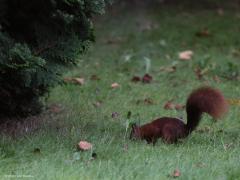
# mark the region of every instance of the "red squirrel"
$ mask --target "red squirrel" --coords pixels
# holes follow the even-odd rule
[[[158,138],[162,138],[166,143],[177,143],[178,139],[185,138],[190,135],[192,131],[196,129],[201,119],[201,116],[204,112],[207,113],[215,119],[219,118],[228,111],[228,104],[223,95],[219,90],[205,86],[207,87],[202,87],[195,90],[190,94],[187,100],[186,106],[187,118],[187,123],[185,124],[182,120],[175,118],[167,117],[163,117],[141,126],[137,126],[136,124],[132,124],[132,129],[130,135],[130,139],[146,139],[147,143],[151,143],[155,144]]]

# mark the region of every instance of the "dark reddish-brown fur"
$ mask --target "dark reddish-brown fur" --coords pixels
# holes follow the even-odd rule
[[[207,113],[215,119],[220,118],[223,114],[227,112],[228,106],[227,102],[222,94],[219,90],[208,87],[202,87],[193,91],[189,96],[186,104],[187,120],[187,125],[182,120],[175,118],[167,117],[163,117],[141,126],[137,126],[135,123],[132,127],[130,138],[136,138],[145,139],[149,143],[155,144],[158,138],[162,138],[165,142],[170,143],[175,143],[178,139],[187,137],[198,125],[201,118],[202,113]]]

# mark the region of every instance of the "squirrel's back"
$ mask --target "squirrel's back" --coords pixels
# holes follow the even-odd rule
[[[139,128],[140,135],[142,139],[146,139],[148,142],[152,142],[158,138],[161,137],[165,142],[170,143],[177,142],[178,139],[181,138],[185,137],[187,130],[186,132],[186,127],[183,121],[176,118],[167,117],[163,117],[141,126]]]

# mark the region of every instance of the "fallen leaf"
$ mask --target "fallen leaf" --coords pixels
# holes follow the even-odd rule
[[[205,28],[195,34],[197,37],[207,37],[211,36],[211,34],[207,28]]]
[[[171,66],[169,67],[161,67],[160,70],[166,72],[171,73],[176,71],[176,66]]]
[[[102,102],[100,101],[96,101],[98,102],[94,102],[93,105],[96,107],[100,107],[102,104]]]
[[[164,106],[164,109],[173,110],[174,109],[179,110],[183,110],[185,107],[185,105],[180,104],[176,104],[172,102],[174,101],[170,100],[166,102]]]
[[[185,50],[187,51],[180,52],[179,55],[179,59],[182,60],[191,60],[193,55],[193,51],[189,50]]]
[[[60,113],[62,111],[62,107],[60,105],[56,104],[52,104],[49,108],[49,110],[53,113]]]
[[[173,177],[177,177],[181,176],[181,174],[180,170],[176,169],[176,171],[175,169],[172,175]]]
[[[73,79],[77,84],[82,85],[84,84],[84,78],[75,78]]]
[[[151,75],[147,74],[145,74],[142,78],[138,76],[133,76],[131,80],[133,82],[137,82],[142,81],[144,83],[150,83],[152,80],[153,79]]]
[[[137,82],[141,81],[141,77],[137,76],[133,76],[131,80],[133,82]]]
[[[92,144],[86,141],[80,141],[78,145],[78,148],[83,151],[86,151],[92,149]]]
[[[69,82],[81,85],[85,84],[84,83],[84,78],[64,78],[65,83],[66,82]]]
[[[142,82],[145,83],[150,83],[152,80],[153,79],[151,75],[147,74],[145,74],[142,79]]]
[[[171,110],[175,108],[175,103],[174,105],[172,101],[167,101],[164,106],[164,109]]]
[[[119,115],[119,113],[117,112],[112,112],[112,116],[111,114],[112,118],[117,118]]]
[[[224,14],[224,10],[222,8],[218,8],[217,10],[217,14],[220,16],[223,16]]]
[[[175,109],[178,110],[183,110],[185,107],[185,105],[179,104],[175,104]]]
[[[154,104],[152,99],[151,98],[148,98],[144,99],[144,104],[149,105],[150,105]]]
[[[64,82],[72,82],[72,78],[66,77],[64,78]]]
[[[113,83],[112,85],[111,83],[111,88],[114,88],[112,89],[117,88],[121,86],[117,83]]]
[[[100,79],[97,75],[93,75],[89,78],[92,80],[99,81]]]

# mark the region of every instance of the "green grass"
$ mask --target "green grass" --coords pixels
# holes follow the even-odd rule
[[[231,75],[231,70],[227,69],[227,63],[230,62],[239,67],[240,56],[234,56],[232,51],[240,51],[239,18],[234,10],[226,9],[223,16],[218,16],[215,9],[201,10],[180,10],[174,6],[164,8],[136,9],[128,11],[116,11],[111,18],[109,14],[98,20],[96,25],[97,39],[96,43],[85,56],[80,57],[80,62],[78,67],[65,74],[66,77],[84,77],[86,82],[83,86],[68,84],[54,88],[49,96],[48,104],[59,104],[63,107],[61,112],[55,113],[47,111],[40,117],[41,125],[37,131],[14,137],[7,135],[2,135],[0,139],[0,180],[8,177],[5,175],[30,175],[35,179],[157,179],[172,179],[171,175],[175,169],[179,169],[181,173],[180,179],[240,179],[240,118],[239,105],[231,106],[228,114],[220,121],[212,124],[210,116],[205,115],[198,128],[204,132],[196,131],[181,143],[173,145],[164,144],[160,139],[155,146],[148,145],[143,141],[128,141],[129,130],[126,135],[127,115],[128,111],[133,112],[130,121],[145,123],[162,116],[168,116],[177,117],[186,115],[184,111],[167,110],[163,108],[165,102],[171,99],[178,103],[184,104],[188,95],[192,89],[204,84],[209,84],[222,90],[226,97],[232,99],[240,97],[240,88],[238,80],[229,80],[222,78],[223,74]],[[144,75],[146,70],[144,57],[148,57],[151,61],[150,72],[154,79],[151,84],[131,83],[132,75]],[[91,152],[76,152],[76,144],[81,140],[87,140],[94,145],[93,151],[98,154],[96,160],[91,160]],[[205,66],[215,64],[215,68],[211,68],[203,80],[198,80],[193,70],[201,62],[207,62]],[[178,61],[178,52],[189,49],[194,51],[194,56],[191,61]],[[207,26],[212,36],[199,38],[194,34]],[[176,64],[177,70],[173,73],[164,72],[161,67]],[[143,101],[147,98],[152,98],[153,104],[147,105],[143,103],[136,104],[139,100]],[[114,89],[110,87],[113,82],[119,83],[121,87]],[[91,75],[96,75],[101,79],[98,81],[90,80]],[[214,81],[213,75],[220,76],[221,83]],[[98,108],[92,104],[99,101],[103,102]],[[116,112],[120,115],[115,118],[111,117],[112,112]],[[153,28],[143,31],[151,23]],[[41,153],[33,152],[35,148],[39,148]],[[116,42],[112,44],[106,43],[109,39]]]

